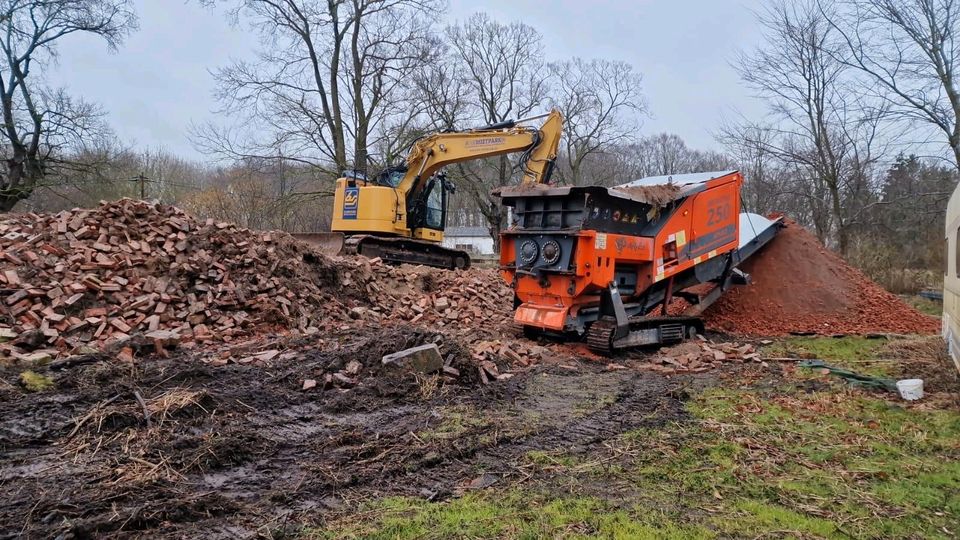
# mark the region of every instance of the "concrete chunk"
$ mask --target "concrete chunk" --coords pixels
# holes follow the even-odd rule
[[[382,363],[385,365],[423,373],[430,373],[438,371],[443,368],[443,359],[436,344],[431,343],[385,355],[382,359]]]

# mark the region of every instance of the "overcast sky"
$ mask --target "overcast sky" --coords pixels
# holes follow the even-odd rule
[[[670,132],[680,135],[694,148],[718,148],[712,135],[723,117],[742,113],[753,116],[762,113],[758,104],[740,84],[729,63],[739,49],[755,48],[760,36],[751,10],[761,5],[763,0],[451,0],[446,21],[462,19],[480,10],[503,22],[519,20],[533,26],[543,35],[548,60],[577,56],[617,59],[629,62],[644,75],[644,91],[654,117],[644,121],[643,133]],[[120,137],[135,147],[163,148],[186,157],[202,159],[188,140],[188,125],[214,118],[213,80],[208,70],[251,55],[257,41],[242,27],[232,27],[221,12],[180,0],[135,0],[141,28],[115,52],[108,52],[101,41],[82,36],[70,36],[61,43],[59,62],[51,76],[52,81],[70,88],[71,93],[100,104],[109,114],[109,121]]]

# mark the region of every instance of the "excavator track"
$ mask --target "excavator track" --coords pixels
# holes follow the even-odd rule
[[[344,243],[343,254],[350,255],[360,255],[370,258],[380,257],[385,262],[396,264],[415,264],[450,269],[468,269],[471,263],[469,255],[463,251],[446,248],[434,243],[403,238],[392,238],[369,235],[353,235],[348,237]]]

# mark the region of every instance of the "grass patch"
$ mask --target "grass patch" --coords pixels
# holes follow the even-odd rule
[[[934,300],[917,295],[902,295],[900,297],[904,302],[922,313],[939,318],[942,316],[943,310],[943,306],[942,302]]]
[[[690,409],[702,421],[688,428],[707,435],[695,440],[690,432],[677,456],[696,456],[699,460],[679,459],[669,469],[688,478],[684,485],[692,497],[732,500],[719,517],[711,520],[722,533],[759,534],[774,528],[818,536],[843,536],[896,538],[919,536],[927,538],[950,537],[960,518],[960,417],[956,412],[908,410],[858,392],[826,392],[759,399],[747,393],[713,390],[696,398]],[[685,471],[711,470],[708,483]]]
[[[830,360],[835,363],[841,364],[869,360],[883,347],[885,341],[881,339],[870,339],[860,336],[829,337],[811,336],[785,338],[763,348],[766,356],[774,356]]]
[[[567,448],[544,448],[524,453],[514,465],[531,473],[520,486],[501,485],[440,503],[413,498],[381,499],[305,535],[312,538],[430,539],[451,538],[720,538],[732,537],[865,538],[955,538],[960,532],[960,414],[955,410],[905,406],[882,395],[836,385],[797,384],[797,379],[820,375],[786,368],[785,381],[769,380],[754,388],[713,387],[692,396],[686,405],[693,419],[658,429],[641,429],[615,435],[589,453],[573,453]],[[876,357],[889,354],[891,341],[856,338],[797,338],[783,340],[768,347],[768,356],[804,355],[868,374],[895,364]],[[432,437],[450,437],[480,427],[471,420],[476,411],[455,408],[445,412]],[[567,406],[571,417],[582,413],[582,399]],[[926,355],[926,349],[913,347],[910,354]]]
[[[869,339],[861,336],[827,337],[790,337],[776,342],[763,348],[763,354],[767,356],[824,360],[833,365],[849,369],[866,375],[881,376],[889,376],[891,366],[877,356],[889,342],[883,339]]]
[[[570,455],[563,451],[555,452],[550,452],[538,450],[527,452],[526,457],[526,461],[531,464],[540,467],[550,467],[567,468],[575,465],[579,462],[574,456]]]
[[[540,539],[545,538],[672,539],[715,538],[715,534],[705,527],[693,525],[679,525],[657,513],[616,506],[607,501],[590,497],[557,497],[530,491],[513,490],[505,493],[472,493],[449,502],[431,503],[409,498],[389,498],[367,505],[363,512],[372,518],[360,524],[350,517],[330,524],[324,531],[307,531],[307,538],[412,539],[481,538]]]

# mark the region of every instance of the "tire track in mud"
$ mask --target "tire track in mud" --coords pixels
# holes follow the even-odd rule
[[[312,362],[290,363],[277,372],[246,366],[214,368],[180,358],[152,363],[134,371],[109,364],[83,367],[59,376],[55,393],[0,399],[0,457],[5,461],[0,497],[8,503],[0,512],[0,530],[40,537],[128,534],[177,537],[233,538],[289,523],[318,522],[329,511],[342,509],[345,501],[390,494],[438,498],[451,496],[482,469],[508,480],[528,453],[535,450],[589,453],[625,431],[684,419],[682,380],[635,372],[607,372],[587,363],[576,373],[541,368],[489,386],[454,385],[426,399],[415,382],[376,379],[368,386],[310,394],[298,390],[299,380],[311,376]],[[189,396],[149,427],[132,392],[137,389],[149,403]],[[467,427],[452,437],[427,437],[446,422],[452,411],[462,411]],[[77,426],[92,411],[95,416]]]
[[[448,496],[477,476],[477,467],[498,471],[499,476],[507,477],[516,475],[514,468],[532,451],[561,451],[577,454],[586,454],[600,449],[602,444],[626,432],[641,428],[653,428],[688,418],[682,402],[687,398],[682,380],[670,380],[658,375],[646,373],[617,374],[612,375],[619,384],[613,402],[581,416],[569,419],[564,413],[572,413],[576,403],[570,397],[576,398],[578,394],[564,396],[560,391],[546,407],[529,397],[518,401],[517,406],[534,411],[548,409],[560,420],[549,421],[539,429],[515,436],[508,436],[489,444],[479,444],[461,449],[446,458],[425,460],[415,466],[415,471],[403,476],[399,484],[413,487],[403,490],[405,495],[428,495],[435,499]],[[580,375],[564,375],[568,385],[574,380],[590,385],[599,374],[590,372]],[[422,481],[426,478],[434,479],[426,486],[418,486],[416,480]]]

